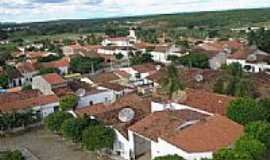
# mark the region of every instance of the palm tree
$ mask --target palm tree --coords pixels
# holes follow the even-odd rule
[[[177,69],[174,65],[168,65],[166,69],[166,73],[161,85],[163,90],[168,94],[170,99],[172,99],[174,94],[180,90],[183,90],[184,88],[184,86],[181,81],[179,77],[179,73]]]

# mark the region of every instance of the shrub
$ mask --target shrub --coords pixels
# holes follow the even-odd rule
[[[106,127],[102,125],[99,125],[95,126],[91,126],[85,130],[83,132],[82,140],[82,144],[85,148],[89,150],[94,151],[106,148],[112,148],[115,138],[115,133],[113,129]]]
[[[68,113],[64,112],[57,112],[50,114],[45,120],[45,124],[48,129],[53,132],[59,133],[61,128],[61,124],[62,125],[64,121],[70,118],[72,118],[72,115]]]

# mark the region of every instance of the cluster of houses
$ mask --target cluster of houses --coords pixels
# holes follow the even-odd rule
[[[243,133],[243,126],[240,125],[230,120],[224,116],[229,103],[236,98],[232,97],[216,94],[205,89],[194,89],[188,88],[179,92],[174,100],[169,99],[164,95],[159,94],[156,90],[160,87],[160,79],[164,69],[160,66],[149,63],[130,67],[121,68],[112,72],[105,73],[89,76],[84,76],[80,79],[67,79],[59,74],[53,73],[32,77],[32,90],[12,92],[0,94],[1,103],[0,108],[1,112],[23,111],[33,109],[42,119],[50,114],[59,110],[59,99],[63,96],[71,94],[76,95],[79,97],[78,105],[75,110],[71,111],[75,117],[86,116],[97,119],[104,122],[108,127],[112,127],[117,135],[115,141],[113,148],[113,154],[127,160],[138,158],[143,155],[148,155],[152,159],[156,157],[172,154],[177,154],[188,160],[204,158],[211,158],[214,152],[221,148],[231,146]],[[191,79],[196,78],[191,75]]]
[[[130,30],[130,35],[126,37],[106,37],[100,46],[86,46],[74,45],[63,47],[63,58],[49,62],[38,62],[37,58],[44,57],[55,53],[39,52],[24,52],[16,53],[19,57],[22,53],[31,60],[13,64],[14,68],[9,75],[9,91],[0,94],[0,113],[17,111],[34,110],[39,117],[43,118],[59,110],[59,100],[65,95],[76,95],[78,99],[78,104],[75,110],[70,111],[75,117],[86,116],[102,121],[108,126],[115,130],[116,137],[112,153],[126,160],[136,159],[147,154],[152,160],[156,157],[176,154],[188,160],[194,160],[204,158],[211,158],[216,151],[222,148],[232,146],[237,139],[243,135],[243,126],[234,122],[226,117],[225,114],[230,103],[235,97],[227,96],[213,93],[209,87],[211,82],[220,72],[216,70],[224,64],[239,62],[247,72],[266,72],[270,70],[269,54],[263,52],[257,49],[248,47],[241,42],[233,40],[229,41],[202,42],[196,45],[196,50],[207,54],[210,58],[209,62],[211,69],[200,70],[182,68],[183,80],[187,88],[179,92],[171,99],[158,92],[165,72],[164,66],[170,63],[167,56],[172,55],[179,57],[190,54],[173,45],[155,45],[138,41],[134,30]],[[148,52],[153,56],[153,60],[158,63],[148,63],[139,65],[122,67],[113,70],[91,75],[83,75],[78,78],[69,78],[65,75],[69,73],[70,58],[75,55],[88,56],[96,55],[108,58],[111,63],[113,55],[121,53],[127,59],[130,52],[138,52]],[[40,75],[37,74],[41,68],[57,68],[60,72]],[[32,90],[13,89],[26,84],[31,85]]]

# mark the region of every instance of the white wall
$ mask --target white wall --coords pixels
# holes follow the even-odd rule
[[[59,106],[59,102],[55,102],[57,103],[52,103],[44,105],[34,107],[33,109],[36,111],[41,111],[43,119],[44,118],[48,116],[48,115],[54,112],[54,107]]]
[[[162,110],[171,109],[178,110],[189,109],[189,110],[198,112],[204,114],[209,115],[213,115],[213,113],[211,113],[195,108],[194,108],[191,106],[184,105],[182,104],[174,103],[168,104],[164,103],[164,104],[160,102],[153,102],[152,100],[151,105],[151,112],[164,111]]]
[[[114,100],[114,96],[113,91],[108,90],[104,90],[104,92],[100,92],[96,94],[88,95],[89,96],[80,97],[78,104],[78,106],[79,108],[89,106],[89,102],[91,101],[94,103],[92,104],[105,103],[112,103]]]
[[[176,154],[182,157],[187,160],[199,160],[202,158],[212,158],[212,152],[208,152],[194,153],[189,153],[171,144],[160,138],[158,138],[158,142],[151,141],[151,158],[153,159],[157,157],[169,155],[173,155]]]
[[[51,85],[45,80],[40,76],[37,76],[33,78],[32,85],[32,89],[37,89],[41,91],[44,95],[53,95],[54,93],[52,91]]]
[[[127,138],[123,136],[118,130],[114,129],[116,134],[116,138],[114,144],[113,151],[115,152],[119,151],[120,152],[120,156],[125,159],[128,160],[131,158],[130,155],[130,151],[132,147],[131,148],[130,143]],[[119,149],[119,143],[118,145],[119,141],[121,143],[121,147]]]

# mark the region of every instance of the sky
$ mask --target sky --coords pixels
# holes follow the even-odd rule
[[[145,15],[154,14],[175,13],[199,11],[204,11],[225,10],[232,9],[253,8],[270,7],[270,0],[0,0],[0,22],[32,22],[53,20],[62,19],[82,19],[95,18],[118,17],[126,16]]]

